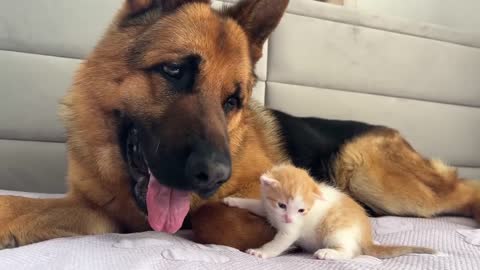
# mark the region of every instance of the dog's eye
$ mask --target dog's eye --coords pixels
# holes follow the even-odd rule
[[[286,209],[287,208],[286,204],[282,203],[278,203],[278,206],[282,209]]]
[[[303,209],[299,209],[298,212],[300,213],[304,213],[306,211]]]
[[[183,75],[183,68],[180,64],[174,63],[169,63],[165,64],[161,64],[159,68],[161,73],[164,74],[164,75],[177,80],[181,79]]]
[[[224,104],[224,111],[227,113],[238,107],[240,102],[238,97],[234,96],[230,96]]]
[[[200,72],[200,67],[202,60],[200,56],[193,54],[175,60],[171,60],[160,62],[144,71],[150,72],[156,78],[161,77],[160,76],[168,82],[168,90],[169,90],[175,93],[190,93],[194,92],[196,80]]]

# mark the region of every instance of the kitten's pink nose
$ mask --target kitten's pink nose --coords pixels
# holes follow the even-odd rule
[[[292,218],[287,215],[285,215],[284,218],[285,218],[285,222],[288,223],[292,223]]]

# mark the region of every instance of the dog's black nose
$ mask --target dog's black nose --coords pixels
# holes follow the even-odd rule
[[[185,171],[186,176],[191,182],[195,190],[203,197],[209,197],[224,183],[231,177],[231,162],[229,154],[221,153],[210,147],[204,145],[197,148],[195,151],[191,152],[187,160]]]

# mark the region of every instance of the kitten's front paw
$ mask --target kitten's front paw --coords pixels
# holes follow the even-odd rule
[[[228,197],[223,199],[223,203],[231,207],[238,207],[239,205],[238,198],[232,197]]]
[[[321,249],[317,250],[314,254],[315,257],[322,260],[340,260],[351,259],[351,257],[339,251],[338,250],[325,248],[326,249]]]
[[[275,257],[270,254],[266,252],[259,249],[249,249],[245,252],[251,255],[255,256],[259,258],[263,258],[264,259],[273,257]]]

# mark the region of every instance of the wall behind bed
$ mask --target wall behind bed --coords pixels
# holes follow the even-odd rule
[[[480,18],[477,13],[480,9],[480,1],[476,0],[423,0],[373,0],[346,0],[346,6],[355,8],[366,11],[412,19],[418,21],[431,23],[446,26],[463,31],[480,32]]]
[[[257,67],[259,82],[255,90],[255,98],[268,106],[298,115],[359,120],[396,127],[424,154],[442,159],[453,165],[459,166],[462,176],[480,179],[480,75],[480,38],[472,34],[459,33],[452,29],[364,13],[311,0],[296,0],[291,3],[287,14],[265,48],[264,57]],[[64,192],[66,164],[63,126],[57,116],[57,104],[71,83],[72,75],[78,65],[93,47],[123,0],[89,0],[75,1],[37,0],[0,1],[0,189],[42,192]],[[221,6],[224,2],[216,1],[215,6]]]

